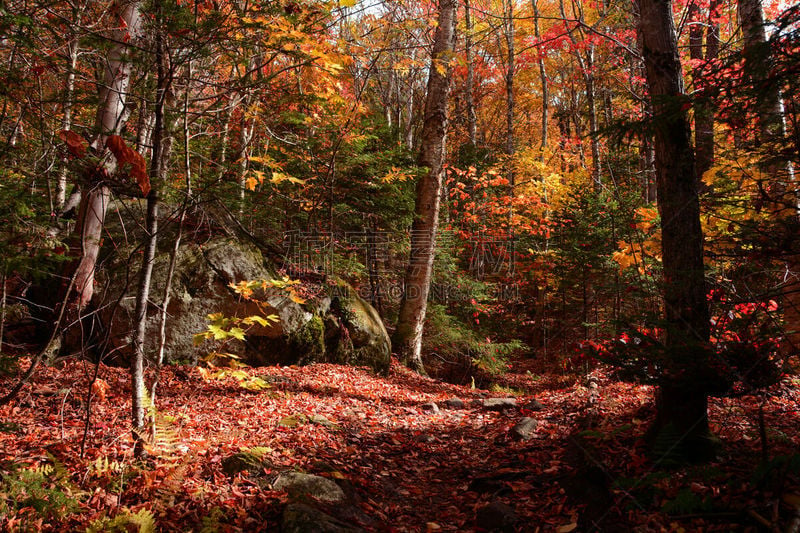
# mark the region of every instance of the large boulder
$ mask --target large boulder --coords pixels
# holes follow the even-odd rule
[[[164,357],[166,362],[195,362],[214,349],[237,355],[251,365],[284,364],[307,364],[317,362],[332,362],[370,367],[379,372],[388,370],[391,352],[388,335],[375,309],[344,281],[336,280],[323,285],[323,297],[302,304],[285,289],[269,289],[248,300],[239,296],[230,286],[243,281],[279,279],[276,267],[265,260],[258,248],[235,240],[218,238],[204,244],[186,243],[177,252],[168,308]],[[136,268],[129,277],[121,260],[115,269],[113,264],[98,275],[99,284],[110,288],[106,291],[98,291],[94,305],[101,310],[98,315],[104,331],[109,331],[109,341],[102,349],[107,353],[129,354],[134,325],[136,282]],[[255,325],[248,330],[244,341],[232,339],[217,347],[211,340],[197,346],[193,342],[194,335],[206,330],[210,313],[221,313],[229,317],[276,315],[279,320],[266,326]],[[168,252],[157,255],[153,271],[145,350],[148,355],[156,354],[159,335],[160,308],[170,261]],[[79,349],[67,342],[66,351]]]

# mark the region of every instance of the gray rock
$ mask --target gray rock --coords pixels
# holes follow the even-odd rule
[[[486,409],[492,411],[501,411],[507,409],[513,409],[517,407],[517,402],[515,398],[488,398],[481,401],[481,406]]]
[[[281,532],[286,533],[358,533],[364,530],[345,523],[311,506],[299,503],[291,503],[285,508],[282,519],[282,524]]]
[[[536,399],[532,399],[524,405],[523,408],[527,410],[534,411],[538,411],[542,410],[546,407]]]
[[[388,333],[374,308],[343,280],[333,280],[325,288],[331,296],[313,302],[299,303],[291,298],[289,292],[279,289],[268,289],[254,294],[260,303],[244,300],[229,285],[244,281],[277,279],[277,267],[265,259],[256,247],[232,239],[218,238],[201,245],[185,240],[178,253],[171,287],[164,358],[168,362],[195,362],[218,347],[219,342],[207,341],[198,346],[194,345],[193,336],[206,330],[210,313],[221,313],[226,316],[275,315],[279,320],[266,326],[256,325],[247,330],[245,341],[228,340],[222,350],[238,356],[251,365],[284,365],[329,362],[370,367],[379,372],[386,372],[390,366],[391,349]],[[113,305],[125,290],[112,322],[108,350],[120,355],[123,360],[130,355],[135,306],[136,283],[126,283],[127,254],[121,251],[98,275],[98,286],[110,288],[107,292],[97,291],[94,303],[101,311],[97,317],[107,325],[110,321]],[[159,301],[164,289],[170,260],[168,243],[163,241],[163,251],[156,256],[151,287],[154,301]],[[159,336],[160,310],[153,304],[148,310],[145,352],[155,353]],[[62,353],[77,351],[85,340],[76,326],[64,335]]]
[[[429,402],[429,403],[422,404],[420,407],[422,411],[432,414],[436,414],[440,413],[440,410],[437,404],[433,402]]]
[[[309,497],[318,500],[326,502],[339,503],[344,502],[346,498],[344,493],[340,487],[334,482],[324,477],[298,472],[286,472],[281,474],[273,484],[273,490],[285,490],[293,500],[303,500]]]
[[[528,440],[535,436],[535,431],[538,425],[538,421],[529,417],[522,417],[510,431],[512,438],[519,440]]]
[[[495,501],[487,505],[478,509],[475,522],[477,527],[482,530],[494,532],[500,531],[503,532],[509,532],[514,531],[514,526],[517,521],[517,517],[513,508],[503,502]]]
[[[451,409],[465,409],[465,403],[461,399],[453,397],[444,401],[444,407]]]

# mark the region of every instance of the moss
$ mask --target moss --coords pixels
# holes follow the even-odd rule
[[[325,327],[322,319],[319,315],[315,314],[305,325],[292,334],[289,340],[289,349],[301,355],[301,363],[306,364],[323,361],[326,355],[325,338]]]
[[[354,349],[353,351],[351,364],[358,365],[365,365],[370,367],[378,373],[383,374],[388,373],[390,365],[390,359],[387,355],[386,350],[381,346],[373,344],[369,344],[360,348]]]
[[[271,463],[264,458],[264,454],[262,450],[258,448],[252,448],[254,449],[244,450],[237,453],[224,459],[221,465],[224,472],[232,477],[241,472],[246,472],[256,475],[263,473],[264,470],[272,468]]]

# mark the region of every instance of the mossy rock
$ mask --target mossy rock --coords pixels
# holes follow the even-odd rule
[[[224,459],[221,464],[223,471],[228,475],[232,477],[240,473],[248,473],[252,475],[259,475],[263,474],[265,470],[271,469],[273,466],[269,461],[264,458],[264,454],[256,448],[249,450],[244,450],[236,453]]]
[[[360,297],[353,287],[341,280],[336,280],[331,288],[328,312],[329,323],[340,330],[339,337],[328,335],[327,348],[330,353],[329,358],[332,362],[358,366],[368,366],[381,374],[387,372],[390,366],[391,346],[388,334],[378,313],[367,301]]]
[[[368,366],[378,372],[387,372],[391,353],[388,335],[376,311],[345,282],[337,279],[327,287],[330,297],[307,303],[298,302],[287,292],[275,289],[257,296],[258,302],[242,299],[230,286],[245,281],[277,279],[277,267],[265,259],[257,247],[231,239],[217,238],[200,245],[186,241],[178,250],[170,293],[164,352],[164,362],[196,362],[211,351],[220,350],[237,355],[250,365],[334,363]],[[73,353],[81,350],[83,345],[98,345],[101,352],[119,354],[119,362],[123,364],[130,358],[135,321],[136,261],[130,262],[132,248],[108,260],[103,270],[98,273],[98,286],[110,289],[97,292],[93,305],[99,311],[95,317],[101,324],[75,326],[64,337],[62,352]],[[276,315],[279,320],[266,326],[257,325],[247,331],[245,340],[229,340],[223,347],[207,341],[196,347],[193,341],[194,335],[206,330],[210,313],[221,313],[226,316]],[[161,308],[157,305],[162,299],[170,262],[170,253],[163,251],[156,256],[151,285],[151,304],[147,311],[145,352],[153,358],[158,348]],[[85,339],[84,331],[98,331],[98,339]],[[103,336],[109,329],[108,344]]]
[[[289,343],[290,349],[301,355],[299,362],[305,364],[324,361],[326,352],[325,339],[325,326],[323,320],[319,315],[315,313],[310,320],[298,329],[289,335]]]
[[[309,532],[324,533],[358,533],[365,530],[357,528],[318,509],[308,505],[300,503],[293,503],[288,505],[284,511],[282,520],[281,529],[282,533],[305,533]]]

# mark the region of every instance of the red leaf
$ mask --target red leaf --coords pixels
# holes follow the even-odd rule
[[[88,142],[81,136],[70,130],[61,130],[58,134],[60,139],[65,142],[70,153],[74,156],[80,158],[84,157],[85,154],[88,147]]]
[[[146,168],[146,164],[144,158],[136,151],[127,146],[122,138],[117,135],[110,135],[106,142],[106,146],[114,155],[117,160],[119,166],[130,165],[130,176],[135,179],[142,191],[143,195],[147,196],[151,188]]]

